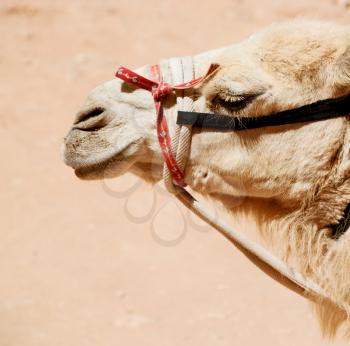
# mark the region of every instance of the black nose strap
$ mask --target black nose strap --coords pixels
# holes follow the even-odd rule
[[[246,115],[235,117],[213,113],[205,113],[178,111],[177,125],[191,125],[198,128],[219,130],[226,131],[236,131],[283,125],[318,121],[350,115],[350,94],[339,98],[322,100],[311,104],[265,116],[253,117]]]

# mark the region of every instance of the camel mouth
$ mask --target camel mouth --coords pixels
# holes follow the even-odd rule
[[[94,164],[86,165],[84,165],[78,168],[75,168],[74,171],[75,175],[80,179],[85,180],[96,180],[103,179],[105,174],[104,173],[112,159],[109,159],[109,160],[98,162]]]
[[[64,148],[64,160],[65,164],[74,169],[74,173],[79,179],[86,180],[94,180],[115,177],[119,176],[126,172],[129,167],[134,163],[134,152],[135,142],[131,142],[118,149],[114,148],[110,148],[105,152],[96,153],[88,157],[80,155],[76,150],[73,150],[66,144]]]
[[[113,156],[109,158],[95,163],[82,165],[74,169],[74,173],[79,179],[86,180],[98,180],[117,177],[125,173],[128,169],[134,162],[132,160],[128,160],[122,153],[118,153]]]

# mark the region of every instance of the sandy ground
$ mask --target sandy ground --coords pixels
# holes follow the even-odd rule
[[[158,188],[156,192],[130,175],[113,182],[80,182],[61,161],[61,142],[88,91],[101,82],[113,78],[114,69],[121,63],[133,67],[175,55],[186,55],[229,44],[242,38],[271,22],[301,16],[320,17],[348,23],[350,12],[344,1],[311,0],[277,1],[268,0],[162,1],[150,0],[88,1],[48,0],[0,1],[0,147],[2,159],[0,189],[1,230],[0,237],[0,346],[57,346],[61,345],[102,346],[157,345],[161,346],[272,345],[327,345],[320,335],[317,323],[306,301],[276,284],[257,270],[224,239],[213,231],[201,227]],[[344,341],[337,341],[335,345],[345,345]],[[186,224],[185,237],[180,236]]]

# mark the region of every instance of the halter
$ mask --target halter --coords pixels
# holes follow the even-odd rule
[[[158,139],[164,159],[164,165],[163,178],[167,189],[189,209],[207,223],[215,228],[228,239],[252,262],[268,275],[286,287],[311,300],[318,303],[323,300],[328,300],[331,304],[338,305],[321,287],[290,267],[284,262],[269,252],[259,244],[252,241],[226,223],[217,219],[216,215],[195,199],[185,188],[184,171],[190,148],[192,127],[229,131],[236,130],[244,130],[269,126],[277,126],[287,124],[323,120],[348,115],[350,107],[350,96],[343,97],[338,99],[325,100],[291,110],[257,118],[237,118],[211,113],[201,113],[193,112],[192,106],[193,102],[192,98],[186,95],[186,91],[195,87],[217,71],[218,65],[212,64],[204,76],[194,79],[194,72],[193,63],[190,57],[175,59],[170,59],[170,66],[176,85],[171,85],[163,80],[159,64],[149,67],[153,79],[148,79],[124,67],[118,69],[115,76],[132,85],[150,91],[154,99],[157,116],[157,129]],[[168,94],[177,94],[178,115],[175,135],[171,140],[163,107],[163,102]]]
[[[163,80],[159,65],[152,65],[150,69],[151,74],[154,80],[148,79],[124,67],[120,67],[116,72],[116,76],[126,82],[135,86],[142,88],[151,92],[154,99],[157,117],[157,131],[158,141],[161,148],[166,166],[175,184],[182,187],[186,186],[184,179],[184,175],[183,171],[184,167],[180,168],[176,160],[173,148],[172,147],[167,122],[164,113],[163,102],[166,96],[177,91],[181,91],[195,87],[211,74],[217,70],[218,65],[211,65],[205,76],[183,83],[173,86]]]
[[[190,125],[190,126],[206,129],[214,129],[224,131],[237,131],[277,126],[300,123],[320,121],[349,115],[350,111],[350,95],[337,98],[322,100],[311,104],[265,116],[255,117],[242,117],[238,118],[214,113],[205,113],[182,111],[178,111],[177,125]]]

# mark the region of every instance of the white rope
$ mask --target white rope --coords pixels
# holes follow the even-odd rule
[[[192,126],[183,126],[175,125],[175,133],[171,141],[172,148],[178,165],[181,170],[184,171],[186,166],[187,161],[190,152],[192,131]],[[169,61],[169,65],[172,78],[172,84],[177,85],[193,80],[195,78],[194,71],[194,65],[191,57],[176,58],[171,58]],[[193,98],[187,95],[188,91],[187,90],[183,90],[177,94],[176,107],[177,110],[182,110],[193,111]],[[175,189],[170,172],[166,164],[163,165],[163,178],[166,189],[171,193],[175,193]]]
[[[235,230],[230,226],[217,218],[215,214],[210,211],[183,188],[178,187],[173,184],[168,168],[164,164],[163,176],[164,182],[168,191],[174,194],[178,199],[184,205],[203,220],[217,230],[233,243],[247,258],[264,272],[282,285],[307,298],[318,303],[323,299],[328,301],[333,304],[338,306],[318,285],[290,267],[280,259],[272,254],[259,244],[251,240]],[[190,152],[192,128],[187,126],[180,126],[176,125],[175,134],[172,140],[172,145],[179,167],[184,171],[188,157]],[[180,84],[195,79],[194,72],[193,62],[191,57],[169,59],[169,64],[174,84]],[[189,111],[193,111],[193,99],[186,94],[187,90],[177,96],[177,110]]]
[[[175,195],[179,201],[204,221],[213,227],[233,243],[237,249],[243,253],[248,259],[265,273],[284,286],[304,297],[305,297],[319,304],[322,299],[329,301],[332,304],[339,306],[322,290],[322,288],[312,281],[307,279],[300,273],[294,270],[281,260],[268,251],[261,245],[251,240],[241,233],[232,228],[231,226],[217,218],[215,214],[207,209],[203,204],[198,201],[183,188],[176,188],[177,191]]]
[[[179,133],[178,146],[176,150],[176,159],[180,168],[184,172],[186,165],[190,152],[192,133],[192,126],[181,126],[177,125],[180,129]],[[185,57],[181,59],[183,74],[183,82],[189,81],[195,79],[194,65],[193,62],[192,57]],[[183,90],[183,96],[179,98],[181,99],[180,110],[193,111],[193,97],[188,96],[189,90]]]

